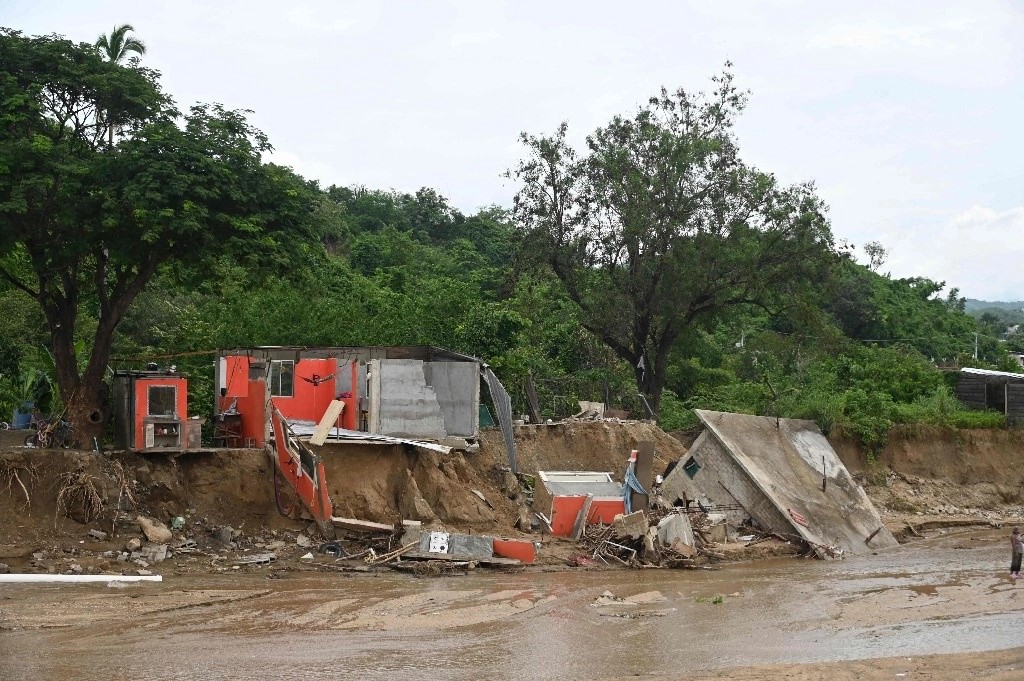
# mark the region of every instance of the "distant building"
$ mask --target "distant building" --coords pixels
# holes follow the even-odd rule
[[[956,397],[969,408],[977,410],[993,410],[1005,415],[1009,423],[1024,423],[1024,373],[1015,373],[972,368],[962,368],[960,374],[956,390]]]

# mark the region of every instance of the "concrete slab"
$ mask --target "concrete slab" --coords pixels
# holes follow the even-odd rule
[[[671,547],[678,544],[693,547],[695,543],[692,527],[688,516],[684,513],[677,513],[663,517],[657,525],[657,534],[659,542],[664,546]]]
[[[856,484],[828,441],[811,421],[786,419],[696,410],[697,415],[713,437],[713,441],[726,451],[739,472],[719,480],[720,484],[751,513],[751,517],[769,527],[777,526],[781,520],[789,525],[788,532],[797,534],[810,543],[820,557],[830,557],[827,547],[835,547],[843,553],[856,554],[898,545],[891,534],[883,528],[879,514],[862,488]],[[767,516],[765,522],[758,518],[758,509]],[[751,487],[759,490],[761,499],[751,492]],[[871,547],[865,542],[872,534]],[[702,452],[694,452],[699,461]]]

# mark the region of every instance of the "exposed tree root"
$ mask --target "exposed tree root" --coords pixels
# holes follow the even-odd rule
[[[103,501],[94,476],[86,472],[83,467],[75,471],[63,473],[60,477],[61,486],[57,496],[55,515],[55,525],[57,517],[62,513],[69,518],[74,511],[80,511],[82,515],[81,521],[87,523],[93,519],[99,517],[102,512]]]

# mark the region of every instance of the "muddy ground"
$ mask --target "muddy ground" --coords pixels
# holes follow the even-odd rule
[[[1019,633],[1021,600],[1015,585],[1004,577],[1006,525],[1024,517],[1024,435],[1019,431],[947,431],[920,429],[895,431],[877,461],[869,461],[850,439],[837,435],[832,444],[876,504],[888,528],[907,545],[888,555],[830,564],[772,557],[797,551],[783,542],[720,545],[725,558],[713,571],[629,571],[566,567],[574,544],[517,529],[527,492],[509,473],[499,432],[485,432],[478,453],[441,456],[399,447],[338,447],[322,452],[336,514],[388,523],[418,517],[425,525],[464,532],[528,537],[542,543],[538,566],[500,571],[465,570],[428,580],[367,568],[361,560],[336,559],[318,552],[321,539],[284,489],[276,496],[271,464],[262,450],[217,450],[179,454],[93,453],[11,450],[0,454],[0,572],[161,574],[163,584],[124,588],[0,586],[0,678],[186,678],[231,676],[233,653],[179,673],[136,661],[114,676],[98,670],[116,656],[152,646],[151,636],[205,649],[196,626],[260,661],[268,642],[254,643],[267,624],[335,645],[354,646],[364,671],[386,669],[399,678],[434,652],[433,641],[471,667],[440,678],[475,678],[470,669],[490,669],[492,678],[535,678],[518,670],[517,652],[560,640],[579,618],[598,625],[568,651],[592,656],[592,646],[610,646],[608,635],[641,642],[645,660],[663,660],[667,634],[607,628],[607,621],[676,622],[672,642],[693,636],[692,622],[721,612],[752,641],[775,641],[746,648],[739,637],[728,655],[691,652],[701,663],[685,672],[650,661],[638,665],[652,678],[1023,678],[1019,634],[1006,634],[1005,618],[1016,618],[1011,630]],[[620,478],[628,451],[644,439],[656,442],[656,471],[684,455],[693,433],[672,437],[648,423],[574,422],[517,428],[520,469],[529,473],[545,469],[608,470]],[[146,543],[137,519],[141,513],[174,528],[167,561],[128,553],[132,540]],[[611,660],[581,669],[556,663],[553,649],[542,662],[582,678],[631,676],[632,670]],[[75,668],[43,669],[28,659],[35,644],[74,651]],[[634,607],[613,602],[602,612],[590,602],[609,587],[615,599],[657,590],[667,600]],[[758,608],[761,629],[750,629],[741,610],[704,608],[716,596]],[[510,622],[515,622],[515,645],[494,667],[488,653]],[[372,544],[354,534],[339,537],[347,552],[393,547],[385,537]],[[10,660],[19,660],[38,676],[3,673]],[[952,622],[976,632],[967,638],[948,633]],[[295,639],[285,653],[290,660],[306,648]],[[372,666],[377,644],[389,662]],[[94,659],[93,676],[71,673],[88,667]],[[96,621],[119,635],[96,632]],[[351,632],[337,642],[331,632]],[[814,613],[800,608],[822,602]],[[476,641],[480,627],[491,633]]]
[[[936,536],[873,555],[832,562],[786,558],[726,565],[715,571],[475,572],[463,577],[420,578],[394,573],[370,576],[302,572],[272,568],[241,575],[205,574],[174,577],[162,583],[126,587],[13,585],[0,589],[0,678],[9,679],[381,678],[498,679],[577,678],[732,679],[1020,679],[1024,656],[1020,632],[1024,587],[1005,575],[1004,531],[947,530]]]

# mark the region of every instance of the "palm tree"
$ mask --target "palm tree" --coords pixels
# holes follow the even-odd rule
[[[94,45],[103,52],[109,60],[115,63],[119,63],[126,57],[128,52],[134,52],[140,55],[144,55],[146,51],[145,43],[134,37],[128,37],[127,33],[135,29],[128,24],[117,25],[109,35],[101,35]]]
[[[112,62],[116,64],[124,60],[129,52],[134,52],[140,55],[145,55],[146,47],[142,41],[133,36],[127,36],[129,32],[134,31],[133,27],[127,23],[115,27],[109,35],[103,34],[97,39],[95,46]],[[109,143],[113,146],[113,124],[108,124]]]

